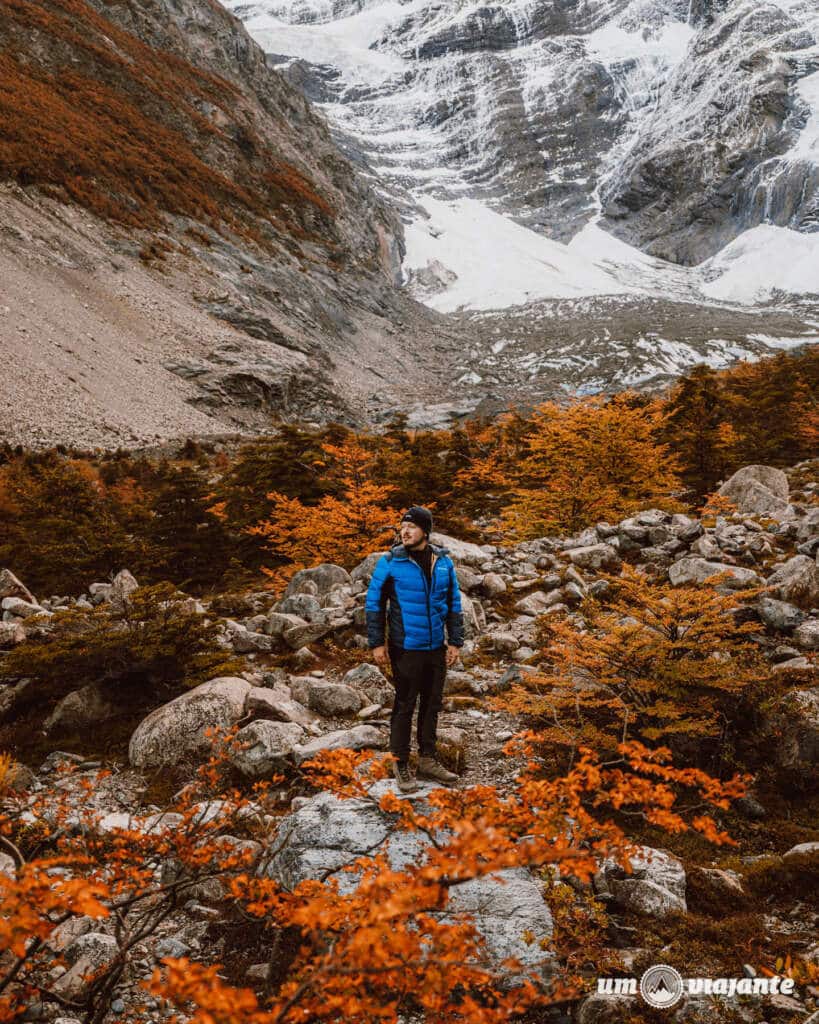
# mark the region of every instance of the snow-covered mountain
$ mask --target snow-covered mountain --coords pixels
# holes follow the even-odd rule
[[[281,70],[321,107],[346,147],[387,197],[402,209],[406,226],[405,277],[415,295],[439,311],[494,309],[545,299],[619,295],[664,296],[678,300],[756,304],[794,296],[819,296],[819,3],[815,0],[408,0],[230,0],[230,5]]]

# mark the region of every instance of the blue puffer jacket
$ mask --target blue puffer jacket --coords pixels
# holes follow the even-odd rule
[[[463,617],[459,587],[454,566],[445,548],[432,544],[431,587],[423,570],[409,555],[402,544],[397,544],[378,561],[370,582],[365,606],[369,647],[383,646],[385,641],[386,607],[389,602],[389,644],[407,650],[436,650],[447,644],[460,647],[464,644]]]

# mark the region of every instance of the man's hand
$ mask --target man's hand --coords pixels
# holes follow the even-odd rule
[[[447,667],[451,667],[456,663],[460,656],[461,648],[451,645],[447,646],[446,661]]]
[[[386,647],[383,645],[373,649],[372,653],[374,660],[379,667],[385,667],[387,663],[387,654]]]

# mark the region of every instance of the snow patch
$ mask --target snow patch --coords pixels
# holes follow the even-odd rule
[[[800,133],[795,146],[785,155],[788,160],[804,160],[815,163],[819,163],[819,70],[813,74],[802,79],[796,84],[796,91],[799,96],[809,107],[811,111],[807,124]]]
[[[431,217],[430,221],[416,220],[406,228],[406,269],[418,271],[435,260],[458,276],[451,286],[427,300],[431,307],[443,313],[461,309],[491,309],[524,304],[541,298],[628,293],[633,290],[582,253],[574,253],[570,247],[524,228],[474,199],[447,201],[425,198],[424,204]]]
[[[647,28],[637,32],[628,32],[613,20],[588,35],[586,44],[589,54],[607,65],[634,60],[638,58],[652,58],[671,66],[678,64],[684,57],[695,32],[694,28],[682,22],[665,22],[659,32],[653,32]]]
[[[760,225],[742,233],[719,253],[704,263],[699,268],[706,280],[701,286],[702,293],[711,299],[748,304],[754,304],[774,301],[779,293],[791,296],[819,296],[819,234],[804,234],[791,229],[772,225]]]

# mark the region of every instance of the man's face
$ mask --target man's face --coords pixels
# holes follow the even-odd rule
[[[425,540],[425,534],[422,528],[416,524],[408,521],[400,522],[400,530],[401,542],[407,547],[413,547]]]

